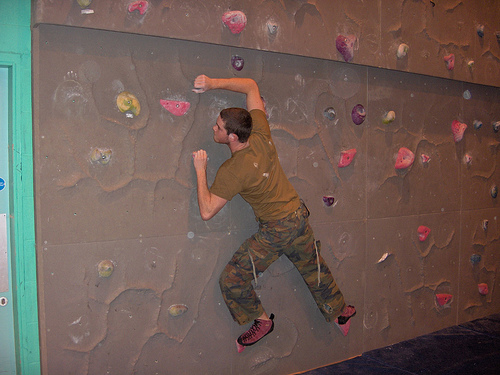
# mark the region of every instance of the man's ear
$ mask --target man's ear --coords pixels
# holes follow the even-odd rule
[[[239,140],[238,139],[238,136],[236,134],[232,133],[229,135],[229,139],[234,142],[235,141]]]

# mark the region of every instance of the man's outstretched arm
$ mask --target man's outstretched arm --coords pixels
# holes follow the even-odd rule
[[[206,172],[207,164],[207,153],[203,150],[199,150],[194,152],[193,153],[193,160],[197,178],[197,193],[199,209],[201,217],[205,222],[217,214],[228,201],[211,193],[208,188]]]
[[[195,79],[193,92],[202,93],[209,90],[222,89],[246,94],[247,110],[258,109],[265,111],[264,104],[260,95],[260,92],[257,84],[253,79],[247,78],[218,78],[216,79],[210,78],[204,75],[200,75]]]

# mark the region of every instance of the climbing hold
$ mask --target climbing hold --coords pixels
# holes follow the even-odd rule
[[[244,59],[237,55],[233,55],[231,58],[231,64],[234,69],[238,71],[240,71],[243,69],[244,65]]]
[[[472,254],[470,258],[470,261],[472,265],[474,265],[478,264],[481,260],[481,255],[479,254]]]
[[[125,91],[120,93],[117,97],[116,102],[118,107],[120,111],[126,114],[126,116],[131,118],[139,115],[141,107],[139,102],[135,95],[134,95],[129,92]]]
[[[452,133],[453,133],[454,141],[457,142],[461,141],[463,138],[464,133],[467,127],[467,125],[456,120],[453,120],[451,127]]]
[[[387,252],[383,254],[381,258],[377,261],[377,264],[379,264],[385,261],[391,254],[388,252]]]
[[[325,109],[323,113],[324,117],[325,117],[329,120],[334,120],[336,117],[336,113],[333,107],[329,107]]]
[[[246,25],[247,21],[247,17],[243,12],[239,11],[227,11],[222,17],[222,21],[230,30],[234,34],[238,34],[242,32]]]
[[[485,283],[479,283],[478,286],[478,290],[481,295],[487,295],[489,291],[488,289],[488,285]]]
[[[476,130],[480,129],[481,128],[483,124],[482,122],[478,120],[474,120],[473,125]]]
[[[92,162],[101,164],[103,165],[108,164],[111,158],[112,154],[112,150],[110,149],[105,149],[95,148],[91,153],[91,154],[90,158]]]
[[[92,2],[92,0],[77,0],[77,2],[80,6],[83,9],[89,7]]]
[[[422,242],[426,240],[431,230],[427,227],[422,225],[420,226],[419,226],[417,231],[418,233],[418,238],[420,242]]]
[[[399,149],[395,165],[396,170],[397,169],[404,169],[409,167],[413,164],[414,160],[414,155],[412,151],[404,147],[403,147]]]
[[[430,156],[427,155],[423,153],[421,155],[421,160],[424,165],[428,164],[431,159]]]
[[[490,190],[490,195],[491,193],[492,198],[497,198],[498,192],[498,187],[495,185],[493,185]]]
[[[454,68],[455,57],[454,54],[450,54],[446,56],[445,55],[444,59],[446,66],[448,70],[453,70]]]
[[[476,29],[478,36],[482,38],[483,36],[484,38],[484,25],[480,24],[479,23],[476,27]]]
[[[323,203],[328,207],[332,206],[335,201],[335,198],[333,196],[329,195],[325,196],[323,196]]]
[[[277,34],[278,28],[278,24],[273,20],[269,20],[267,23],[267,28],[269,35],[274,36]]]
[[[384,124],[388,124],[394,121],[396,116],[394,111],[388,111],[383,117],[383,122]]]
[[[169,314],[174,317],[179,316],[183,314],[188,311],[188,307],[186,305],[182,304],[173,304],[175,305],[171,305],[168,309]]]
[[[349,149],[351,150],[341,151],[341,155],[338,165],[339,169],[340,168],[346,167],[351,164],[357,151],[356,149]]]
[[[137,9],[142,16],[147,10],[149,5],[148,1],[141,0],[143,1],[135,1],[129,4],[128,8],[128,12],[132,13],[133,12]]]
[[[470,165],[472,162],[472,156],[469,154],[465,154],[463,160],[465,164]]]
[[[500,129],[500,121],[495,121],[497,122],[493,122],[492,125],[494,132],[497,133]]]
[[[357,104],[352,110],[351,114],[352,120],[356,125],[360,125],[364,121],[366,116],[366,112],[364,108],[361,104]]]
[[[352,60],[353,59],[354,49],[354,44],[357,40],[356,36],[352,35],[346,36],[343,35],[339,35],[336,39],[336,46],[337,50],[341,53],[345,61],[348,62]]]
[[[448,294],[443,293],[439,294],[436,294],[436,300],[439,306],[444,307],[449,307],[452,301],[453,297],[451,294]]]
[[[474,60],[469,60],[467,64],[470,69],[473,69],[475,63]]]
[[[105,278],[110,277],[114,270],[114,265],[112,261],[110,260],[102,260],[98,265],[98,273],[100,277],[104,277]]]
[[[482,222],[482,227],[484,231],[487,231],[489,222],[487,219],[484,219]]]
[[[465,90],[463,93],[463,98],[467,100],[471,99],[471,94],[469,90]]]
[[[190,107],[190,103],[188,102],[182,101],[166,100],[160,99],[160,104],[168,111],[176,116],[182,116],[188,111]]]
[[[400,59],[406,56],[409,50],[409,46],[406,44],[403,43],[399,45],[397,52],[397,57]]]

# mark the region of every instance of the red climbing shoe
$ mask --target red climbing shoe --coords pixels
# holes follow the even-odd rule
[[[254,320],[254,322],[252,326],[249,330],[245,332],[237,339],[237,343],[242,346],[251,346],[257,342],[265,336],[273,331],[274,325],[273,318],[274,320],[274,314],[271,314],[269,318],[271,320],[258,319]]]
[[[350,305],[348,305],[344,310],[341,315],[337,318],[336,322],[340,325],[346,324],[350,318],[351,318],[356,314],[356,310],[354,306]]]
[[[351,322],[350,319],[352,317],[356,314],[356,310],[355,310],[354,306],[350,305],[345,308],[343,312],[335,321],[336,326],[337,326],[344,336],[348,336],[347,335],[349,331]]]

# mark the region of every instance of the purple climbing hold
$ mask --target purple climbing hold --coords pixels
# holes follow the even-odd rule
[[[339,35],[336,39],[336,46],[337,50],[341,53],[345,61],[348,62],[352,60],[353,59],[354,49],[354,44],[357,40],[356,36],[352,35],[346,36],[343,35]]]
[[[326,207],[332,206],[335,201],[335,198],[333,196],[329,195],[325,196],[323,196],[323,201]]]
[[[479,254],[472,254],[470,258],[470,261],[472,265],[474,265],[478,264],[481,260],[481,255]]]
[[[241,57],[237,55],[233,55],[231,58],[231,64],[234,69],[238,71],[240,71],[243,69],[244,65],[244,59]]]
[[[361,104],[357,104],[352,110],[351,114],[352,120],[356,125],[359,125],[364,122],[366,116],[366,112],[364,108]]]

